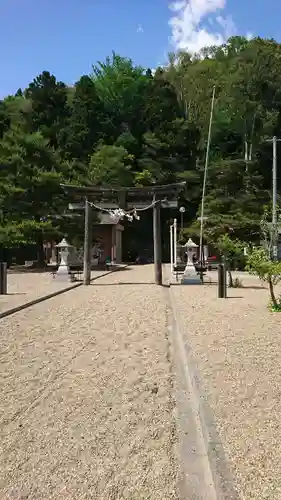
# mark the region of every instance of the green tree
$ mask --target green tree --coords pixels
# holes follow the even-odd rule
[[[269,200],[269,196],[268,192],[263,185],[265,179],[259,174],[257,162],[253,162],[249,165],[248,172],[245,171],[244,159],[218,159],[209,166],[208,179],[205,202],[205,215],[207,219],[205,226],[206,230],[206,235],[212,240],[218,239],[218,237],[226,232],[230,232],[239,239],[245,241],[257,241],[260,234],[260,219],[262,215],[264,206]]]
[[[149,79],[146,91],[144,110],[144,114],[147,130],[153,133],[163,132],[170,124],[172,122],[178,118],[183,116],[175,89],[165,77],[165,72],[159,68],[153,79]]]
[[[31,110],[23,112],[26,124],[25,129],[28,132],[36,132],[39,130],[42,134],[49,142],[51,146],[58,148],[60,131],[65,125],[68,115],[67,88],[65,84],[56,80],[55,76],[50,74],[48,71],[44,71],[38,76],[37,76],[24,92],[25,98],[31,102]]]
[[[50,216],[60,213],[65,208],[65,201],[59,183],[68,176],[65,165],[61,164],[55,152],[50,148],[40,132],[29,134],[9,131],[0,143],[0,162],[1,166],[0,175],[1,226],[2,233],[13,236],[18,240],[37,243],[39,260],[43,259],[42,243],[46,234],[59,232],[56,226],[52,227],[52,223],[44,220]],[[15,226],[15,231],[10,227]]]
[[[6,106],[4,101],[0,101],[0,139],[2,139],[5,132],[9,129],[11,120]]]
[[[89,76],[85,75],[75,85],[74,93],[72,97],[71,111],[65,127],[61,129],[60,136],[60,144],[62,149],[62,153],[71,159],[75,159],[86,164],[88,163],[89,156],[99,141],[103,138],[104,130],[104,121],[103,104],[97,94],[95,84]]]
[[[231,268],[236,260],[240,259],[243,255],[243,251],[244,245],[240,240],[236,239],[231,239],[228,234],[223,234],[213,245],[219,250],[220,254],[224,259],[229,277],[229,286],[232,287],[234,286]]]
[[[198,131],[192,127],[183,119],[177,119],[166,124],[166,130],[160,130],[154,133],[150,132],[145,133],[143,137],[143,147],[142,156],[140,159],[140,166],[150,167],[158,182],[169,182],[188,177],[188,172],[195,170],[197,165],[196,158],[199,136]]]
[[[89,164],[89,174],[88,178],[91,183],[95,185],[116,186],[131,186],[133,182],[132,163],[134,159],[123,146],[100,145],[97,149],[91,156]]]
[[[247,261],[247,270],[252,274],[256,275],[260,279],[268,284],[270,296],[270,306],[273,311],[281,311],[281,299],[276,296],[275,287],[281,280],[281,262],[276,261],[272,261],[268,255],[265,249],[260,247],[257,247],[252,249],[249,253]]]
[[[105,62],[99,62],[93,66],[93,72],[91,76],[95,84],[98,95],[104,105],[107,116],[107,127],[111,132],[111,137],[108,137],[112,144],[123,132],[131,132],[134,137],[139,141],[145,129],[144,116],[144,110],[146,98],[145,91],[150,81],[150,77],[146,76],[143,68],[139,66],[134,66],[131,60],[120,56],[113,52],[112,58],[107,57]]]

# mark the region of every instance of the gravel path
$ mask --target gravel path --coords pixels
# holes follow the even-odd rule
[[[268,292],[260,287],[259,281],[244,274],[242,278],[245,288],[229,290],[229,300],[217,299],[217,287],[212,285],[198,286],[172,286],[171,291],[180,320],[186,351],[190,353],[199,381],[202,402],[205,398],[207,414],[215,419],[215,436],[211,427],[209,439],[217,439],[215,446],[221,443],[226,455],[222,459],[230,469],[236,482],[240,498],[244,500],[281,500],[281,399],[280,395],[281,391],[281,343],[280,314],[267,311]]]
[[[51,272],[39,273],[32,272],[16,273],[8,273],[7,280],[7,295],[0,295],[0,313],[5,311],[49,294],[56,291],[64,289],[70,286],[72,283],[64,283],[54,279]],[[101,276],[105,271],[96,270],[92,272],[92,277]]]
[[[167,309],[163,289],[150,284],[153,278],[152,265],[123,271],[100,279],[89,287],[79,288],[1,320],[1,340],[0,377],[1,397],[0,411],[1,433],[0,456],[0,500],[79,500],[90,499],[171,500],[177,498],[176,484],[177,480],[174,459],[174,406],[172,396],[172,379],[167,336]]]

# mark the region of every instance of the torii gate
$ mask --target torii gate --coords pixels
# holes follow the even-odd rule
[[[90,285],[91,263],[91,241],[92,219],[92,204],[98,209],[97,204],[103,209],[110,210],[120,208],[124,210],[144,209],[152,207],[153,211],[153,231],[154,253],[155,284],[162,285],[162,263],[161,240],[161,217],[160,212],[161,208],[177,208],[178,204],[178,196],[186,188],[186,182],[164,185],[153,185],[146,187],[120,187],[86,186],[80,186],[60,184],[64,191],[71,196],[72,201],[80,202],[78,208],[83,208],[85,212],[84,256],[84,285]],[[83,200],[83,205],[80,204]]]

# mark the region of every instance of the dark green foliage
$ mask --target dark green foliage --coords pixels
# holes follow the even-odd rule
[[[49,142],[50,146],[57,148],[59,144],[59,137],[61,129],[64,127],[68,115],[67,96],[67,90],[66,85],[62,82],[57,82],[56,78],[47,71],[45,71],[34,79],[24,93],[26,99],[30,100],[31,104],[31,111],[25,112],[26,126],[26,130],[33,132],[40,130],[42,134]]]
[[[72,159],[78,159],[83,162],[87,162],[89,156],[98,142],[103,136],[103,132],[102,121],[104,117],[103,112],[103,104],[98,96],[94,82],[89,76],[83,76],[76,84],[72,101],[71,112],[68,118],[65,128],[61,129],[60,137],[61,153]]]
[[[0,101],[0,139],[2,139],[5,132],[9,129],[11,121],[10,117],[8,113],[7,107],[4,101]]]
[[[1,207],[0,218],[3,235],[10,235],[15,242],[22,241],[36,241],[36,235],[42,235],[42,231],[55,234],[57,230],[50,223],[46,224],[46,216],[53,215],[62,210],[63,204],[63,194],[60,188],[60,182],[68,175],[64,164],[58,160],[56,153],[52,150],[40,132],[29,134],[11,131],[6,134],[0,144],[1,169],[0,174],[0,197]],[[15,227],[15,231],[11,230],[11,226]]]
[[[165,74],[163,70],[157,70],[154,79],[150,79],[146,91],[146,97],[144,107],[144,114],[146,127],[149,131],[154,132],[165,130],[170,124],[170,122],[175,120],[182,115],[181,111],[176,93],[174,88],[165,77]]]

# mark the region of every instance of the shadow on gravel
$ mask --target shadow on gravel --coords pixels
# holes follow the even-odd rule
[[[155,285],[155,283],[154,281],[148,282],[121,282],[105,283],[101,283],[96,281],[89,284],[92,286],[123,286],[121,285],[129,286],[148,285]],[[159,285],[163,288],[170,288],[170,285],[166,283],[161,284],[163,285]]]
[[[229,296],[225,298],[227,299],[242,299],[245,297],[241,296],[231,296],[229,297]]]
[[[254,284],[253,286],[249,285],[250,286],[243,286],[242,289],[244,288],[245,289],[259,290],[263,290],[267,289],[267,287],[262,285],[258,286],[258,285],[255,286]]]
[[[49,273],[51,274],[57,271],[58,265],[53,265],[49,264],[49,265],[43,268],[34,267],[28,266],[30,267],[22,266],[11,266],[8,270],[8,275],[11,274],[40,274]],[[124,268],[125,267],[120,267],[115,268],[114,266],[109,269],[104,265],[99,265],[101,266],[92,266],[91,270],[94,271],[105,271],[112,270],[116,271],[114,272],[132,270],[128,267]],[[84,267],[80,266],[74,266],[70,265],[70,269],[74,269],[79,268],[82,272]]]
[[[57,270],[57,266],[55,266],[49,265],[48,267],[44,268],[36,268],[21,266],[10,267],[8,270],[8,275],[11,274],[43,274],[55,272]]]
[[[266,288],[265,286],[261,285],[245,285],[247,286],[238,287],[242,290],[244,289],[261,290],[265,290]],[[218,286],[218,283],[216,282],[204,282],[203,285],[208,286]],[[234,287],[233,289],[235,289]]]
[[[89,285],[94,286],[118,286],[127,285],[131,286],[144,285],[154,285],[154,282],[152,281],[150,282],[124,282],[104,283],[94,282]]]

